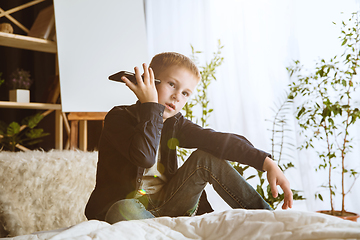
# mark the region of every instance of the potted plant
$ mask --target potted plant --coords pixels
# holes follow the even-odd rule
[[[7,83],[10,88],[9,95],[9,100],[15,102],[23,102],[27,103],[30,102],[30,92],[29,90],[32,83],[29,72],[18,68],[11,75]]]
[[[313,70],[305,70],[299,61],[295,61],[295,65],[291,67],[287,68],[291,77],[296,79],[290,84],[291,94],[300,103],[296,111],[296,117],[305,140],[299,149],[305,149],[312,148],[316,149],[320,160],[316,170],[328,170],[327,184],[321,185],[328,190],[330,200],[331,210],[326,212],[331,215],[348,216],[355,216],[355,220],[359,215],[347,212],[345,206],[345,195],[350,192],[359,174],[355,169],[348,169],[346,166],[347,154],[352,150],[351,132],[351,128],[360,117],[360,113],[357,102],[353,98],[356,94],[355,90],[359,85],[359,79],[356,73],[359,71],[360,49],[360,28],[359,24],[358,13],[353,13],[347,23],[342,22],[340,40],[341,38],[341,44],[344,48],[344,53],[339,56],[335,56],[327,61],[323,59],[317,62]],[[334,202],[333,198],[337,193],[338,188],[334,179],[339,171],[341,175],[341,190],[342,202],[341,211],[335,211]],[[345,181],[353,182],[345,190]],[[321,193],[316,193],[316,198],[323,200]]]
[[[289,111],[291,108],[293,101],[292,96],[286,93],[282,99],[276,104],[273,110],[274,114],[272,119],[267,119],[267,121],[271,122],[271,128],[267,130],[269,130],[271,134],[271,154],[272,158],[277,164],[281,170],[285,173],[288,169],[296,167],[291,161],[293,157],[289,153],[294,150],[294,146],[291,142],[292,139],[290,137],[287,133],[291,132],[288,121]],[[269,205],[275,210],[284,199],[284,193],[279,193],[275,199],[272,194],[270,185],[266,183],[266,179],[263,172],[257,170],[258,183],[256,187],[256,190]],[[235,169],[244,177],[246,176],[246,180],[248,180],[257,177],[253,174],[249,176],[244,172],[250,167],[237,163],[231,163]],[[305,198],[301,195],[299,190],[290,189],[293,193],[293,200],[304,200]]]
[[[0,121],[0,150],[16,151],[16,149],[21,149],[19,150],[25,151],[29,150],[27,147],[31,146],[40,142],[41,142],[43,137],[49,135],[49,133],[44,133],[43,129],[36,127],[43,118],[45,116],[46,112],[42,114],[38,113],[34,115],[24,118],[20,124],[16,122],[11,122],[9,125],[2,121]]]

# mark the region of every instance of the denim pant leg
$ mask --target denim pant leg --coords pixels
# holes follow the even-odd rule
[[[147,211],[143,204],[137,199],[124,199],[114,203],[109,209],[105,217],[105,221],[111,224],[121,221],[128,220],[137,220],[141,219],[154,218],[154,215]]]
[[[149,196],[149,205],[147,209],[156,216],[181,216],[188,215],[194,210],[205,187],[207,182],[213,185],[215,190],[229,206],[233,208],[256,209],[272,209],[256,191],[226,160],[219,159],[208,153],[198,150],[193,153],[179,169],[169,182],[162,188],[160,192]]]

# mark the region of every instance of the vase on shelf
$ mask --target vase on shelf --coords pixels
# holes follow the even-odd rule
[[[30,90],[24,89],[14,89],[9,91],[9,101],[16,102],[25,103],[29,103],[30,101]]]

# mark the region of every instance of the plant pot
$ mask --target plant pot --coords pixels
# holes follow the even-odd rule
[[[350,220],[356,222],[357,222],[357,220],[360,216],[360,215],[356,213],[350,212],[345,211],[345,215],[343,216],[341,215],[341,211],[334,211],[334,215],[332,215],[330,210],[323,210],[319,211],[316,211],[316,212],[330,215],[335,216],[341,218],[345,220]]]
[[[28,103],[30,102],[30,90],[22,89],[16,89],[14,90],[10,90],[9,93],[9,101],[15,102]]]

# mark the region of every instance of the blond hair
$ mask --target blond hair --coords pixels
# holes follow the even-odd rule
[[[157,75],[163,70],[172,66],[177,66],[184,67],[194,74],[199,80],[201,77],[199,70],[195,63],[189,58],[179,53],[173,52],[164,52],[158,54],[153,57],[149,66],[153,69],[156,78]]]

